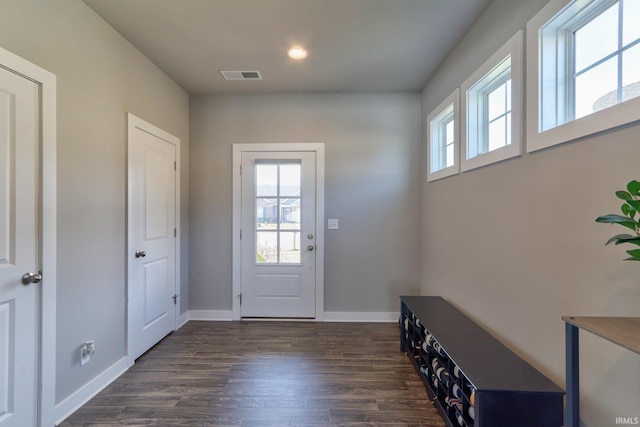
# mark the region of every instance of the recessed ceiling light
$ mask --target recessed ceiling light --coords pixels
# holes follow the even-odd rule
[[[303,59],[307,57],[308,53],[304,48],[300,47],[292,47],[288,52],[288,56],[293,59]]]

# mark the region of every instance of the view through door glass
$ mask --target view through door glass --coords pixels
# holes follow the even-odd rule
[[[255,193],[256,197],[255,228],[255,260],[256,264],[301,264],[301,163],[297,161],[269,161],[255,163]]]

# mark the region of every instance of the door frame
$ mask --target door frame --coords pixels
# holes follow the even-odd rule
[[[181,167],[180,154],[180,139],[129,112],[127,116],[127,147],[128,151],[127,162],[127,248],[126,252],[127,284],[127,361],[129,367],[134,365],[135,359],[131,352],[133,335],[131,294],[130,279],[132,275],[132,270],[135,265],[132,261],[132,256],[135,251],[135,244],[132,240],[132,234],[130,230],[132,222],[132,214],[129,201],[132,183],[130,179],[130,174],[133,145],[131,136],[136,128],[155,136],[175,146],[175,197],[174,201],[176,234],[174,241],[175,249],[174,253],[175,271],[174,293],[179,297],[174,305],[174,320],[173,331],[177,329],[180,310],[180,241],[180,184]]]
[[[325,201],[324,188],[325,161],[324,156],[324,143],[249,143],[247,144],[232,144],[232,151],[232,279],[232,320],[241,320],[240,294],[242,289],[241,284],[241,241],[240,237],[241,229],[241,203],[242,189],[241,174],[242,152],[316,152],[316,228],[315,232],[316,238],[316,266],[315,270],[316,302],[316,321],[324,321],[324,205]]]
[[[48,71],[0,47],[0,67],[20,75],[38,85],[40,94],[40,135],[39,158],[40,164],[38,168],[39,178],[39,233],[41,237],[39,247],[43,279],[39,287],[39,348],[37,372],[37,389],[39,414],[37,418],[39,426],[51,426],[55,424],[56,357],[56,244],[57,223],[56,168],[56,76]]]

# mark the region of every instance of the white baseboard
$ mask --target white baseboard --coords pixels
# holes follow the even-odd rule
[[[189,310],[188,315],[189,320],[214,321],[229,321],[233,320],[233,312],[230,310]]]
[[[399,312],[324,312],[324,322],[369,322],[388,323],[397,322],[399,318]],[[215,321],[233,321],[233,314],[231,310],[191,310],[180,317],[182,318],[188,315],[188,319],[183,324],[190,320]]]
[[[365,322],[388,323],[399,322],[399,312],[324,312],[324,322]]]
[[[127,356],[123,358],[101,373],[89,382],[55,406],[55,412],[56,426],[61,423],[87,402],[129,369]]]
[[[324,322],[369,322],[388,323],[397,322],[399,318],[399,312],[324,312]],[[233,312],[230,310],[191,310],[181,316],[181,321],[183,317],[189,317],[180,326],[190,320],[213,321],[233,321]]]
[[[190,320],[189,317],[189,311],[186,311],[186,312],[178,316],[177,323],[175,330],[177,330],[181,328],[183,326]]]

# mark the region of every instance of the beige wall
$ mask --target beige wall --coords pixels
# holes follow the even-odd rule
[[[292,94],[284,95],[191,96],[191,187],[190,308],[197,310],[232,310],[231,277],[232,172],[231,167],[232,143],[325,143],[325,218],[340,219],[340,230],[325,230],[325,311],[360,312],[380,312],[399,311],[398,294],[418,291],[420,200],[420,98],[418,94]]]
[[[557,383],[564,387],[565,360],[563,315],[608,316],[638,316],[640,304],[640,263],[622,262],[625,255],[623,247],[604,247],[604,241],[623,230],[593,222],[598,215],[615,212],[620,208],[613,191],[623,188],[630,179],[639,179],[640,144],[638,140],[639,126],[635,124],[424,185],[423,200],[422,293],[441,295],[465,312]],[[584,332],[581,338],[582,421],[585,427],[615,426],[615,417],[640,416],[640,357]],[[427,85],[423,93],[423,117],[519,29],[547,2],[542,0],[496,0]]]
[[[179,137],[182,142],[182,195],[183,273],[181,282],[183,295],[187,293],[188,213],[188,95],[79,0],[1,0],[0,5],[0,46],[56,74],[57,78],[58,253],[57,326],[57,382],[56,401],[60,402],[126,355],[125,257],[126,243],[126,112],[130,112]],[[80,368],[77,348],[87,339],[95,339],[96,353],[90,363]],[[182,302],[185,311],[187,298]]]

